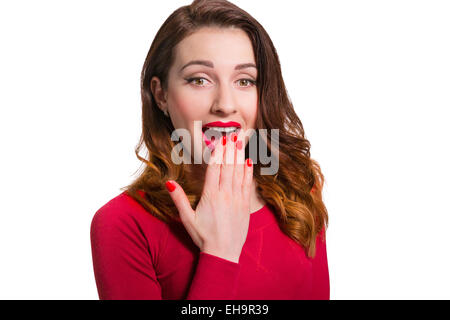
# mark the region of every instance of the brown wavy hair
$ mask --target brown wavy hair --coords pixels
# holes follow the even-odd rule
[[[279,171],[274,175],[261,175],[260,170],[263,166],[255,160],[254,176],[258,193],[276,213],[281,230],[305,249],[309,257],[315,257],[315,240],[324,227],[328,225],[328,214],[322,199],[324,177],[317,162],[310,157],[310,142],[306,139],[302,123],[294,110],[283,81],[279,59],[275,48],[265,29],[248,13],[226,0],[195,0],[189,5],[181,7],[172,13],[163,24],[155,36],[148,53],[141,73],[142,131],[139,142],[135,149],[136,157],[145,165],[144,169],[131,184],[121,189],[137,201],[152,215],[167,223],[180,223],[178,212],[164,185],[167,180],[176,180],[183,188],[191,204],[192,208],[196,208],[202,193],[201,186],[189,182],[185,164],[176,165],[171,160],[171,151],[175,144],[171,139],[171,134],[175,129],[170,119],[158,108],[150,87],[150,82],[153,76],[160,78],[163,91],[168,89],[168,72],[174,60],[174,47],[183,39],[203,27],[236,27],[244,30],[251,40],[258,70],[257,86],[259,100],[256,129],[267,129],[267,148],[272,150],[270,129],[279,129]],[[147,157],[143,158],[139,154],[144,143],[147,149]],[[247,156],[249,145],[245,148]]]

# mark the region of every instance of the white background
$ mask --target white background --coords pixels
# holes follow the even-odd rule
[[[450,211],[448,185],[450,174],[449,130],[450,86],[450,5],[448,1],[290,1],[234,0],[236,4],[251,14],[266,28],[278,51],[288,92],[312,145],[312,157],[320,162],[326,179],[325,198],[330,218],[327,241],[331,299],[449,299],[450,276],[449,237]],[[1,135],[0,268],[0,299],[98,299],[93,272],[89,234],[90,223],[95,211],[120,192],[119,188],[129,184],[140,164],[133,151],[140,134],[141,117],[139,78],[141,69],[151,43],[159,27],[174,10],[191,1],[1,1],[0,6],[0,130]]]

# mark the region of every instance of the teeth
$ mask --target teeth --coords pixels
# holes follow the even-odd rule
[[[237,127],[207,127],[206,130],[210,129],[213,130],[220,132],[222,132],[229,133],[237,130]]]

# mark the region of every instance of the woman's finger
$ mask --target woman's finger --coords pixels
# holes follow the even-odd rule
[[[217,191],[219,188],[220,177],[221,165],[223,157],[223,153],[224,149],[223,145],[218,141],[215,145],[214,149],[211,154],[206,171],[205,175],[204,190],[210,190]]]
[[[235,150],[234,143],[229,139],[230,137],[225,135],[223,138],[223,143],[225,143],[224,160],[222,167],[219,190],[223,190],[227,192],[231,193],[234,168],[234,164]]]
[[[187,229],[191,229],[194,224],[195,212],[192,208],[188,199],[184,191],[180,185],[176,182],[172,180],[166,181],[166,187],[179,213],[180,218]]]
[[[234,172],[233,181],[233,191],[236,193],[240,193],[242,187],[244,175],[245,155],[244,136],[241,131],[237,134],[235,143],[236,149],[236,155]]]
[[[245,162],[244,168],[244,176],[242,186],[242,194],[244,199],[249,199],[250,193],[251,188],[253,180],[253,167],[254,169],[253,163],[251,158],[247,158]]]

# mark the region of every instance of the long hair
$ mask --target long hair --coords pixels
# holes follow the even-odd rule
[[[167,180],[176,180],[183,188],[191,204],[192,208],[196,208],[202,193],[200,186],[189,182],[187,178],[187,169],[184,164],[176,165],[171,160],[171,153],[174,143],[171,139],[171,134],[175,130],[171,121],[158,107],[150,88],[150,82],[153,76],[160,78],[162,87],[166,92],[168,85],[168,72],[174,60],[174,47],[186,37],[203,27],[233,27],[242,29],[250,38],[253,48],[258,71],[257,87],[258,91],[258,111],[255,130],[267,129],[267,148],[272,151],[271,136],[271,129],[279,129],[279,144],[276,148],[279,155],[279,169],[275,175],[261,175],[260,170],[263,166],[257,161],[254,170],[254,177],[257,187],[257,192],[276,213],[279,226],[283,232],[304,248],[309,257],[314,257],[316,238],[323,228],[328,225],[328,214],[322,199],[324,177],[318,163],[310,157],[310,142],[306,139],[302,123],[294,110],[283,81],[279,59],[275,48],[265,29],[248,13],[226,0],[195,0],[189,5],[180,7],[169,16],[156,34],[144,63],[141,75],[142,131],[139,142],[135,149],[136,157],[145,165],[144,169],[130,185],[121,188],[145,208],[150,214],[167,223],[180,223],[178,212],[164,185]],[[141,157],[139,153],[144,143],[147,150],[147,158]]]

